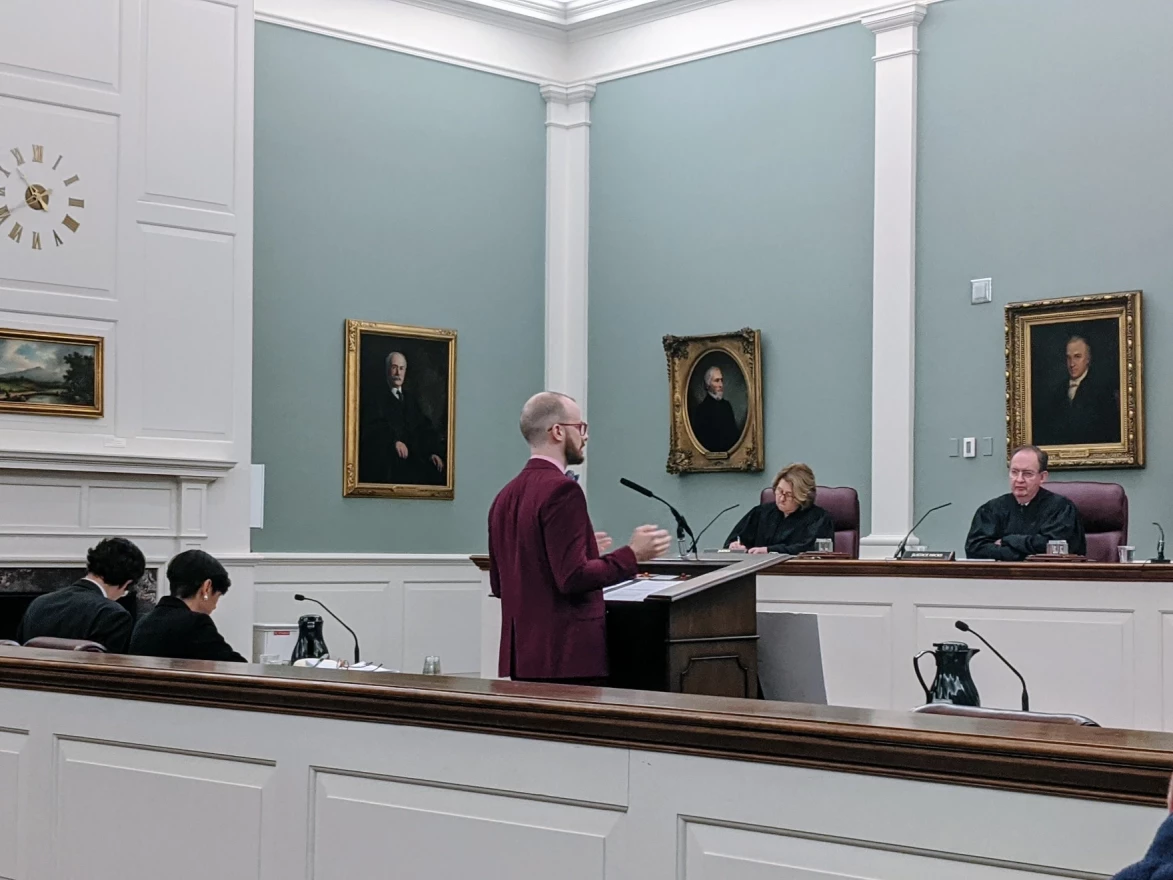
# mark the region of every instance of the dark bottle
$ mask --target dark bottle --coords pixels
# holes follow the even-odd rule
[[[966,642],[950,642],[934,643],[934,651],[923,651],[914,656],[913,663],[916,674],[925,693],[926,703],[944,702],[959,705],[980,706],[980,697],[970,672],[970,660],[981,649],[972,649]],[[919,668],[918,660],[925,654],[932,654],[936,664],[936,671],[931,684],[926,684]]]
[[[291,664],[301,659],[309,658],[316,659],[325,658],[328,654],[328,650],[322,634],[323,620],[320,615],[304,615],[299,618],[299,632],[298,639],[290,659]]]

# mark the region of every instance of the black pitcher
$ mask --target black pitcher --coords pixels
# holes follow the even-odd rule
[[[322,616],[316,615],[304,615],[299,618],[299,633],[297,642],[291,656],[291,664],[302,658],[325,658],[328,654],[328,650],[322,634],[323,622]]]
[[[914,669],[924,691],[927,703],[951,703],[959,705],[980,706],[980,699],[978,691],[970,673],[969,665],[971,658],[981,649],[973,649],[965,642],[934,643],[934,651],[921,651],[913,659]],[[933,654],[936,664],[936,672],[931,685],[927,685],[921,674],[918,661],[924,654]]]

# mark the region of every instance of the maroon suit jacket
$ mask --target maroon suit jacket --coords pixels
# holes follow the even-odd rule
[[[602,589],[637,574],[637,561],[632,550],[626,546],[600,558],[582,488],[552,463],[532,458],[518,476],[503,488],[494,501],[488,515],[491,593],[501,599],[502,622],[498,675],[529,679],[602,677],[607,674],[605,611]]]

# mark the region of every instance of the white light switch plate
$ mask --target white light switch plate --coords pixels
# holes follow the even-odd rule
[[[967,437],[963,439],[963,457],[968,458],[975,458],[977,453],[976,446],[976,438],[972,437]]]
[[[988,303],[992,302],[992,279],[990,278],[971,280],[971,303],[975,304]]]

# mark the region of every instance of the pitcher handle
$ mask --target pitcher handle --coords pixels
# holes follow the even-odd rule
[[[931,688],[925,681],[919,668],[919,659],[926,654],[934,654],[934,652],[926,649],[917,654],[913,658],[913,664],[915,673],[925,693],[926,704],[932,702]]]

